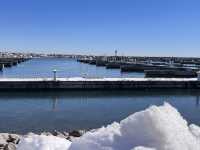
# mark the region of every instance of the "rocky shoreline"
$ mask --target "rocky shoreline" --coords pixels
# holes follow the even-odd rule
[[[20,139],[34,133],[29,133],[25,135],[14,134],[4,133],[0,133],[0,150],[16,150],[17,146],[17,145],[20,141]],[[76,130],[69,132],[60,132],[55,130],[55,131],[51,133],[52,132],[43,132],[39,135],[54,136],[66,139],[67,140],[72,141],[73,139],[74,138],[82,136],[85,132],[86,134],[86,130]]]

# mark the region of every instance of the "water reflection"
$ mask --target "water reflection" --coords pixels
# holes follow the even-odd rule
[[[53,97],[52,110],[52,111],[56,111],[56,107],[58,100],[58,98],[57,97]]]
[[[199,107],[199,95],[197,95],[196,98],[196,107]]]

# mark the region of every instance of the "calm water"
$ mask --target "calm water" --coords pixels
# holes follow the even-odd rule
[[[50,93],[41,91],[40,93],[4,93],[0,93],[0,132],[9,132],[26,133],[30,131],[36,132],[57,130],[61,131],[65,130],[66,131],[74,129],[82,129],[97,128],[110,123],[114,121],[118,121],[137,111],[140,111],[153,104],[160,105],[165,101],[167,101],[178,109],[188,121],[200,125],[200,119],[199,92],[179,91],[145,91],[147,92],[141,91],[88,91],[81,92],[76,91],[66,92],[52,92]]]
[[[97,128],[122,119],[133,113],[144,109],[153,104],[160,105],[165,101],[166,101],[175,106],[188,121],[200,125],[200,108],[199,103],[200,91],[196,90],[193,91],[189,90],[181,90],[139,91],[135,91],[77,91],[55,92],[48,92],[44,91],[38,92],[0,92],[0,132],[11,132],[20,133],[50,131],[56,130],[63,131],[68,131],[74,129],[84,129]],[[142,76],[142,74],[120,74],[119,70],[107,70],[103,67],[95,68],[97,67],[78,63],[72,60],[56,59],[35,59],[19,65],[19,66],[7,69],[1,74],[1,77],[42,77],[51,76],[51,70],[55,68],[59,70],[59,76],[65,77],[68,76],[80,76],[83,72],[87,72],[91,76],[105,76],[109,77],[130,76]]]
[[[94,65],[84,64],[76,61],[72,59],[62,58],[45,58],[41,59],[33,59],[23,63],[19,64],[17,67],[7,68],[2,72],[1,71],[0,77],[21,77],[19,78],[28,77],[52,77],[52,70],[56,69],[57,71],[58,69],[58,77],[74,77],[74,76],[78,77],[82,76],[95,77],[142,77],[145,75],[142,73],[121,73],[119,69],[105,69],[105,67],[97,67]]]

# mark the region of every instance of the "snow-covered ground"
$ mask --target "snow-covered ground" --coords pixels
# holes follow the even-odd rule
[[[169,104],[166,103],[162,106],[152,106],[145,110],[136,113],[131,115],[119,123],[115,122],[112,124],[93,131],[85,134],[82,137],[74,139],[72,142],[57,137],[40,135],[30,135],[21,140],[18,146],[17,150],[200,150],[200,127],[193,125],[188,125],[187,121],[183,119],[179,112]]]

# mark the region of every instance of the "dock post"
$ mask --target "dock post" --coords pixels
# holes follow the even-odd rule
[[[53,80],[56,81],[57,75],[56,76],[57,70],[55,69],[54,68],[53,73],[54,75]]]

